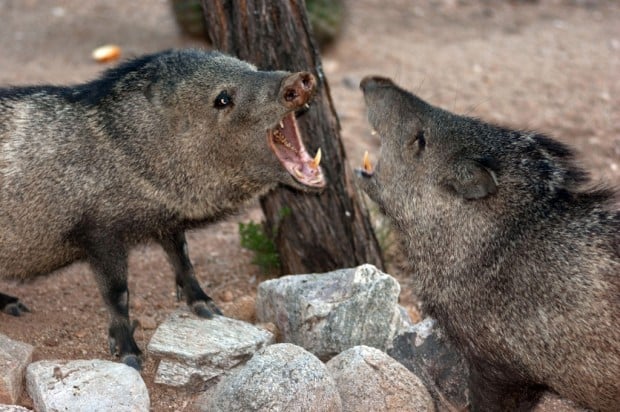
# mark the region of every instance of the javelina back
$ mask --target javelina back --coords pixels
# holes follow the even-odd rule
[[[564,145],[540,134],[510,130],[435,108],[384,78],[367,76],[361,83],[371,124],[381,137],[381,156],[374,172],[369,165],[357,172],[361,186],[393,220],[405,241],[415,283],[425,312],[435,317],[468,361],[471,370],[470,387],[472,411],[503,411],[532,407],[545,387],[595,410],[620,411],[620,214],[609,190],[585,190],[586,176],[574,163],[571,151]]]
[[[139,368],[139,349],[134,340],[128,314],[127,255],[132,245],[152,238],[163,246],[176,273],[176,286],[196,314],[207,318],[219,312],[195,279],[183,231],[218,220],[236,210],[241,204],[282,182],[296,188],[322,188],[325,183],[318,163],[308,155],[299,136],[294,113],[306,108],[316,88],[315,78],[308,72],[258,71],[254,66],[217,52],[186,50],[162,52],[134,59],[108,71],[95,81],[72,87],[35,86],[0,89],[0,277],[23,280],[42,275],[81,259],[90,263],[111,316],[109,332],[111,350],[117,350],[125,363]],[[15,297],[0,295],[0,307],[16,315],[26,308]]]

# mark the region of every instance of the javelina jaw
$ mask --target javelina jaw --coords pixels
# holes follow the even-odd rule
[[[294,113],[290,113],[282,119],[278,125],[267,133],[267,139],[270,147],[283,166],[295,180],[304,185],[312,187],[321,188],[325,186],[325,180],[321,169],[319,166],[321,155],[320,148],[314,159],[307,153],[300,136]]]

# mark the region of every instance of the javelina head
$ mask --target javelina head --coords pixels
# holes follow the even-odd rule
[[[128,127],[144,129],[134,135],[149,136],[139,142],[141,150],[160,179],[169,179],[171,168],[182,169],[182,173],[176,173],[174,185],[182,196],[183,185],[191,189],[191,195],[195,196],[222,182],[231,190],[253,192],[280,182],[300,189],[321,188],[326,184],[319,163],[320,154],[315,158],[309,155],[301,140],[294,113],[307,109],[315,92],[317,80],[308,72],[260,71],[252,65],[221,53],[192,50],[182,50],[163,53],[143,67],[135,76],[125,80],[120,106],[126,112],[131,98],[147,100],[148,116],[137,114],[126,118],[142,118],[141,124]],[[137,89],[139,96],[127,97],[129,88]],[[143,110],[144,104],[140,103],[135,110]]]
[[[358,173],[362,187],[386,212],[398,221],[442,221],[454,219],[475,224],[481,220],[471,217],[513,216],[533,207],[540,210],[546,199],[566,195],[571,187],[582,182],[585,175],[571,164],[572,153],[565,146],[542,135],[515,131],[488,124],[476,119],[456,115],[432,106],[393,83],[389,78],[367,77],[360,84],[367,105],[369,122],[381,137],[380,159],[374,171],[368,163]]]

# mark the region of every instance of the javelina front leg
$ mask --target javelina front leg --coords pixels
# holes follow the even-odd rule
[[[222,313],[216,306],[214,302],[202,289],[194,274],[194,270],[189,257],[186,239],[183,231],[178,231],[167,237],[161,239],[160,242],[167,254],[170,262],[175,271],[175,275],[177,291],[177,297],[185,296],[186,302],[195,314],[201,317],[210,318],[215,314],[221,315]]]
[[[15,297],[1,293],[0,294],[0,310],[10,315],[15,316],[19,316],[25,312],[31,312],[23,303],[21,303],[17,297]]]
[[[471,412],[483,412],[530,411],[538,402],[542,394],[544,387],[527,382],[518,381],[512,381],[511,377],[517,377],[518,373],[510,373],[510,371],[501,371],[486,362],[473,364],[470,362],[470,370],[469,383]]]
[[[96,280],[110,315],[109,336],[110,351],[119,355],[122,362],[140,371],[141,363],[140,358],[141,352],[133,337],[135,325],[130,324],[128,312],[129,304],[129,294],[127,284],[127,250],[121,241],[115,242],[112,237],[106,238],[100,237],[98,241],[89,242],[90,246],[87,250],[90,263],[95,273]]]

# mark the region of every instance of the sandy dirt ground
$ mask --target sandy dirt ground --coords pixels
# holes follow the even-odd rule
[[[367,73],[388,76],[432,103],[462,114],[468,114],[509,126],[542,131],[572,145],[595,180],[619,187],[620,175],[620,2],[591,0],[489,1],[430,0],[414,2],[407,0],[349,0],[347,18],[338,42],[323,52],[324,67],[342,127],[342,135],[351,167],[360,165],[364,149],[378,155],[379,139],[370,132],[358,83]],[[118,43],[123,49],[123,58],[173,47],[208,47],[205,43],[184,37],[177,28],[167,0],[132,2],[117,0],[0,0],[0,86],[12,84],[75,83],[91,79],[106,67],[91,60],[90,51],[105,43]],[[18,319],[0,313],[0,333],[36,346],[34,359],[112,358],[107,350],[107,314],[87,265],[78,264],[25,285],[0,281],[0,290],[20,297],[33,311]],[[255,203],[237,216],[219,224],[189,234],[190,252],[200,282],[228,315],[252,321],[255,289],[264,276],[251,262],[252,254],[240,247],[236,222],[261,219],[260,207]],[[141,323],[136,332],[137,344],[145,348],[157,324],[180,305],[175,300],[173,275],[160,248],[146,245],[133,250],[130,260],[131,315]],[[146,355],[143,374],[150,391],[153,411],[185,410],[192,398],[185,393],[154,384],[155,360]],[[405,270],[401,269],[399,252],[391,248],[389,270],[403,285],[402,303],[415,313],[416,301]],[[31,407],[32,402],[24,392],[19,403]]]

